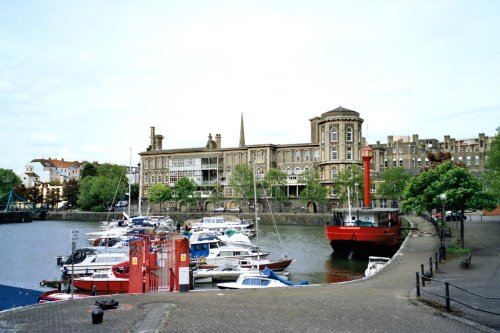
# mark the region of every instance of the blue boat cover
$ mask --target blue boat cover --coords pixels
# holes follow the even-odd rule
[[[283,278],[278,275],[273,271],[267,267],[265,267],[263,271],[263,274],[268,277],[279,281],[289,286],[308,285],[308,281],[306,280],[304,280],[300,282],[295,283],[286,279]]]

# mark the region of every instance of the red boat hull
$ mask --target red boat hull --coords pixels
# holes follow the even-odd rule
[[[83,291],[92,291],[95,284],[95,291],[98,293],[128,293],[129,280],[119,281],[88,281],[75,279],[73,283],[76,288]]]
[[[339,253],[348,254],[353,253],[361,255],[385,255],[389,252],[393,252],[400,245],[400,229],[399,225],[388,227],[345,226],[327,225],[325,228],[325,234],[331,245],[335,253]]]

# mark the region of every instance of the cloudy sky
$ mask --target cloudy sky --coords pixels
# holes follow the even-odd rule
[[[246,144],[281,143],[305,143],[310,141],[309,120],[341,105],[359,112],[364,120],[363,133],[369,143],[385,142],[388,135],[410,135],[417,133],[423,138],[442,139],[446,134],[458,139],[476,137],[479,132],[494,136],[500,124],[500,0],[461,1],[379,1],[291,0],[129,1],[125,0],[23,1],[0,0],[0,167],[20,173],[33,158],[58,158],[129,164],[131,149],[133,164],[139,161],[137,154],[148,146],[151,125],[164,137],[163,148],[204,147],[209,133],[222,135],[222,147],[238,146],[240,117],[244,115]]]

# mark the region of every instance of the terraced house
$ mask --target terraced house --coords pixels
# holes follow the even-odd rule
[[[149,187],[157,182],[173,186],[177,180],[184,176],[193,180],[198,186],[203,200],[202,204],[204,209],[211,209],[211,203],[207,201],[209,193],[217,185],[221,185],[223,189],[225,205],[230,207],[236,203],[230,183],[231,175],[236,165],[255,162],[256,178],[261,180],[271,168],[281,169],[288,175],[286,190],[289,201],[287,208],[292,209],[303,205],[297,198],[306,185],[299,175],[315,167],[319,172],[321,183],[328,189],[329,203],[324,209],[338,204],[333,188],[338,173],[357,165],[362,166],[361,150],[367,143],[362,134],[363,120],[358,112],[340,106],[335,109],[310,119],[310,142],[306,143],[245,145],[243,114],[241,118],[239,147],[223,147],[221,134],[209,135],[205,145],[199,148],[163,149],[163,136],[155,133],[155,127],[150,128],[150,144],[146,151],[140,153],[141,165],[141,183],[140,196],[147,199]],[[442,142],[435,139],[420,139],[417,134],[406,137],[388,136],[387,142],[370,144],[373,154],[370,168],[375,177],[387,168],[402,167],[409,172],[415,174],[430,164],[426,154],[442,151],[451,153],[454,160],[464,162],[474,173],[479,173],[484,169],[485,157],[490,145],[492,138],[480,133],[476,139],[456,140],[447,135]],[[385,198],[375,196],[372,206],[386,205]],[[309,202],[307,206],[308,211],[317,211],[320,207],[314,202]],[[370,192],[376,193],[375,184]]]

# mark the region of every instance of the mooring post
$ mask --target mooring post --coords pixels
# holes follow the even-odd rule
[[[433,277],[433,268],[432,255],[429,259],[430,271],[430,277]]]
[[[436,250],[435,255],[435,268],[437,272],[438,269],[438,253]]]

